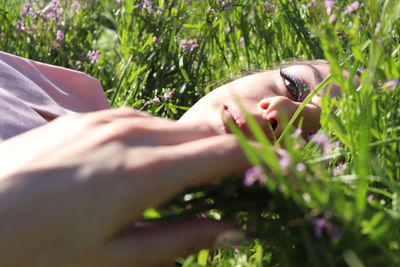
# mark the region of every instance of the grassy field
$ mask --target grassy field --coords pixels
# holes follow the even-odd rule
[[[255,165],[263,165],[267,175],[266,186],[245,186],[241,177],[233,177],[215,184],[191,190],[174,199],[163,208],[151,209],[144,214],[145,219],[166,219],[203,214],[209,217],[234,219],[248,233],[248,240],[239,247],[202,251],[185,259],[176,259],[184,266],[400,266],[400,144],[400,62],[400,2],[396,0],[324,0],[224,0],[150,0],[140,1],[132,0],[30,1],[6,0],[0,2],[0,50],[41,61],[83,71],[99,79],[113,107],[130,106],[160,116],[176,119],[201,97],[219,85],[249,70],[266,69],[280,62],[294,58],[305,59],[325,58],[330,62],[332,75],[324,82],[333,81],[342,87],[341,99],[323,98],[320,139],[307,143],[292,135],[292,128],[282,137],[286,150],[284,156],[269,152],[278,145],[265,142],[262,133],[257,138],[263,145],[263,151],[256,151],[248,146],[242,137],[243,145]],[[362,70],[361,85],[357,88],[352,81],[343,77],[342,69],[350,70],[350,75],[354,76],[357,69]],[[279,164],[283,156],[289,158],[289,164],[283,168]],[[256,133],[259,127],[248,118],[251,127]]]

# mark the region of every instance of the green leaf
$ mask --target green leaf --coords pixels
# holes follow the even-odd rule
[[[144,219],[156,219],[161,218],[161,214],[155,209],[153,208],[149,208],[145,210],[142,215]]]
[[[256,166],[260,164],[261,162],[257,152],[255,150],[249,143],[245,135],[236,125],[231,119],[228,119],[226,123],[231,132],[236,135],[241,146],[245,154],[249,160],[252,165]]]
[[[178,113],[176,107],[171,103],[169,103],[168,106],[170,110],[171,110],[173,114],[177,114]]]
[[[183,55],[182,55],[179,61],[179,67],[182,74],[184,78],[187,83],[191,83],[189,76],[184,68],[184,60]]]
[[[198,254],[197,263],[202,266],[207,266],[207,262],[209,253],[209,250],[208,249],[205,249],[201,250]]]
[[[329,122],[331,123],[332,127],[334,130],[336,135],[339,137],[340,141],[348,147],[351,147],[351,145],[346,128],[341,119],[335,114],[330,114],[328,117]]]

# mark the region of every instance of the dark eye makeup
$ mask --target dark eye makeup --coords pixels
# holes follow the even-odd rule
[[[284,69],[280,69],[280,74],[287,89],[295,101],[300,102],[302,101],[303,97],[309,89],[306,83],[302,81],[302,79],[298,76],[294,74],[287,73]]]

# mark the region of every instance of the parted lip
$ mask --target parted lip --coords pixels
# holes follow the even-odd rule
[[[250,130],[241,111],[238,108],[230,106],[224,105],[223,108],[222,118],[223,126],[225,133],[232,133],[229,128],[227,124],[227,122],[230,118],[235,124],[247,137],[252,138],[252,135]],[[270,141],[274,140],[274,134],[275,133],[271,132],[271,128],[274,129],[277,127],[277,122],[273,121],[271,125],[268,125],[270,122],[264,118],[259,117],[257,120],[267,136]]]
[[[223,120],[224,129],[226,133],[231,133],[231,132],[227,124],[227,120],[229,120],[229,119],[233,121],[237,127],[243,131],[246,127],[245,128],[246,123],[239,109],[238,109],[224,105],[223,107],[222,122]]]

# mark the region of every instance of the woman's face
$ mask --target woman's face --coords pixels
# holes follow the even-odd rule
[[[239,107],[238,100],[242,103],[244,107],[249,113],[255,117],[270,139],[279,138],[285,126],[305,98],[317,87],[319,83],[329,75],[329,66],[326,64],[320,64],[312,65],[305,63],[301,63],[293,66],[284,67],[280,70],[272,70],[258,73],[239,79],[215,89],[200,100],[182,116],[179,121],[184,122],[203,122],[222,132],[230,132],[226,125],[226,119],[231,118],[238,127],[247,134],[250,133],[245,121],[244,116]],[[310,135],[315,133],[320,127],[319,123],[321,111],[320,107],[321,99],[321,95],[326,92],[327,88],[323,88],[305,107],[300,114],[295,124],[297,125],[301,116],[303,118],[302,125],[302,134],[305,139],[308,139]],[[331,97],[340,96],[340,88],[336,85],[332,85],[330,92]]]

